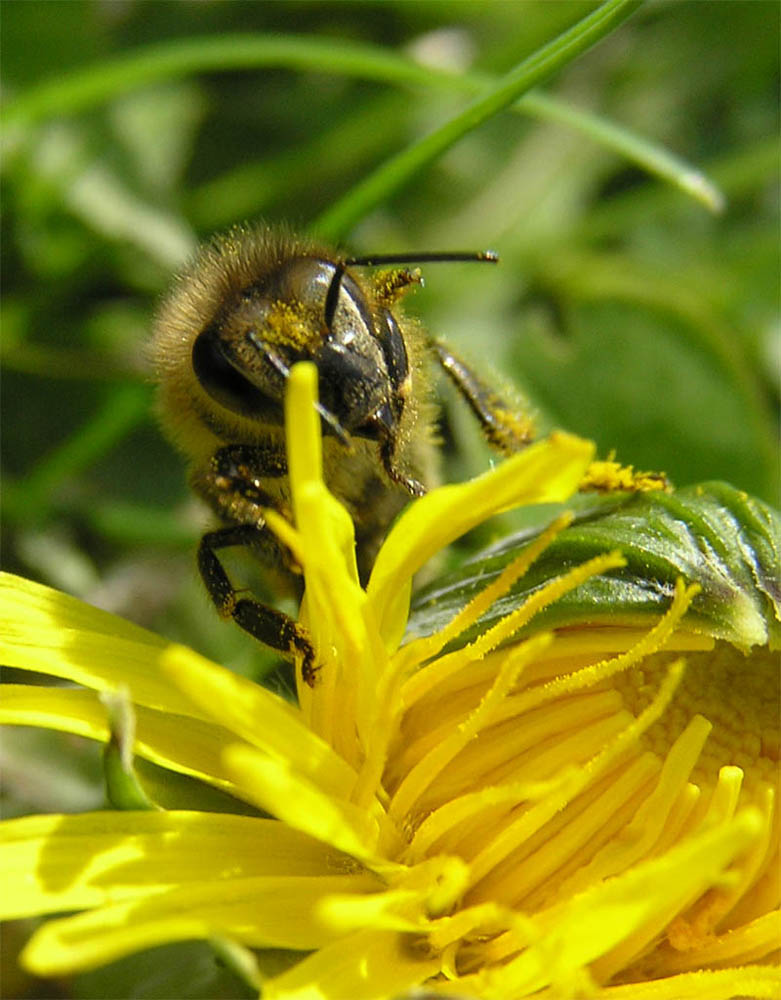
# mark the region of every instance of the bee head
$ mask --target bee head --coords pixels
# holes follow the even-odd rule
[[[420,281],[419,272],[395,266],[432,261],[497,260],[493,252],[396,254],[347,259],[310,240],[294,238],[288,231],[262,227],[234,229],[203,247],[188,270],[179,277],[158,312],[149,353],[159,385],[158,408],[171,436],[196,464],[206,462],[221,445],[238,443],[279,448],[283,432],[285,387],[292,366],[303,359],[315,363],[319,373],[319,409],[324,431],[346,445],[359,438],[378,443],[378,462],[392,481],[412,494],[423,489],[405,470],[412,454],[411,443],[429,427],[428,389],[424,370],[425,338],[419,327],[401,314],[397,302],[407,287]],[[393,264],[390,270],[366,274],[362,269]]]
[[[263,423],[281,424],[285,385],[291,366],[302,359],[314,362],[319,372],[320,409],[325,433],[379,440],[391,439],[401,418],[405,383],[409,376],[407,354],[400,328],[390,308],[379,303],[370,285],[362,283],[345,265],[320,257],[294,256],[282,261],[226,304],[194,341],[192,355],[193,370],[202,387],[214,400],[232,412]]]

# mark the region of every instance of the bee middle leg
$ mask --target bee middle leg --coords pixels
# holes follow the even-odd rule
[[[202,537],[197,554],[198,569],[207,591],[219,614],[234,621],[256,639],[284,655],[302,657],[302,677],[310,686],[314,684],[316,670],[314,649],[304,628],[287,615],[252,597],[242,597],[231,581],[218,553],[227,547],[248,547],[257,553],[263,562],[278,566],[291,574],[298,570],[289,552],[274,537],[266,526],[263,514],[264,508],[277,508],[278,504],[262,489],[259,478],[286,474],[285,464],[269,465],[267,455],[259,456],[254,449],[243,446],[227,446],[216,453],[207,470],[196,473],[192,485],[224,519],[240,521],[209,532]]]
[[[534,439],[535,433],[534,423],[530,417],[522,412],[520,406],[509,403],[474,372],[469,365],[452,352],[448,346],[440,341],[434,341],[432,346],[443,369],[472,410],[479,422],[485,438],[490,445],[504,455],[510,455],[524,448]]]

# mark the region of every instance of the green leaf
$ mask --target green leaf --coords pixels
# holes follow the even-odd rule
[[[781,646],[781,562],[779,555],[781,516],[768,505],[725,483],[711,482],[668,493],[619,494],[606,497],[577,496],[571,505],[576,511],[574,523],[560,534],[520,581],[460,640],[462,644],[493,625],[549,580],[600,553],[620,549],[628,565],[590,579],[533,619],[533,631],[578,624],[630,626],[645,625],[668,609],[678,577],[702,587],[683,620],[688,627],[746,650],[756,645]],[[442,627],[462,606],[489,583],[540,532],[542,524],[510,536],[424,588],[415,599],[407,637],[428,634]]]

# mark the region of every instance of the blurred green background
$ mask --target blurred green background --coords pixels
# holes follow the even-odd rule
[[[460,111],[483,81],[497,78],[594,8],[594,3],[470,0],[463,2],[70,2],[29,0],[3,3],[2,314],[3,566],[68,591],[180,640],[243,672],[256,673],[263,659],[254,643],[213,615],[197,581],[192,553],[205,516],[186,490],[184,463],[157,430],[143,350],[157,300],[199,239],[239,221],[261,219],[307,228],[382,163]],[[527,397],[543,428],[559,425],[595,439],[601,451],[640,468],[665,470],[677,485],[721,478],[776,503],[779,355],[778,2],[685,2],[651,3],[542,87],[564,107],[589,112],[620,132],[663,146],[706,175],[726,199],[720,214],[607,146],[595,134],[552,119],[544,104],[497,114],[337,234],[356,253],[491,247],[501,253],[500,267],[440,263],[426,268],[426,285],[407,300],[429,329]],[[466,409],[442,383],[445,476],[473,475],[491,460]],[[166,54],[238,35],[269,38],[269,62],[211,59],[208,68],[166,70]],[[330,44],[337,56],[326,66],[295,59],[284,35]],[[393,58],[385,74],[353,57],[349,41]],[[160,45],[153,74],[122,59]],[[75,996],[110,996],[105,980],[84,978]],[[191,995],[230,995],[231,986],[202,986]],[[12,750],[11,780],[32,753]],[[171,995],[170,983],[142,991],[133,995]]]

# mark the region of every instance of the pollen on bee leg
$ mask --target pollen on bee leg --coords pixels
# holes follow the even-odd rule
[[[623,466],[611,457],[606,460],[596,460],[589,465],[578,488],[582,492],[608,493],[613,492],[633,492],[670,491],[671,487],[664,473],[647,471],[635,471],[633,465]]]
[[[394,305],[404,293],[414,284],[423,285],[423,279],[419,269],[402,268],[377,272],[374,276],[373,281],[375,293],[380,304],[386,307]]]

